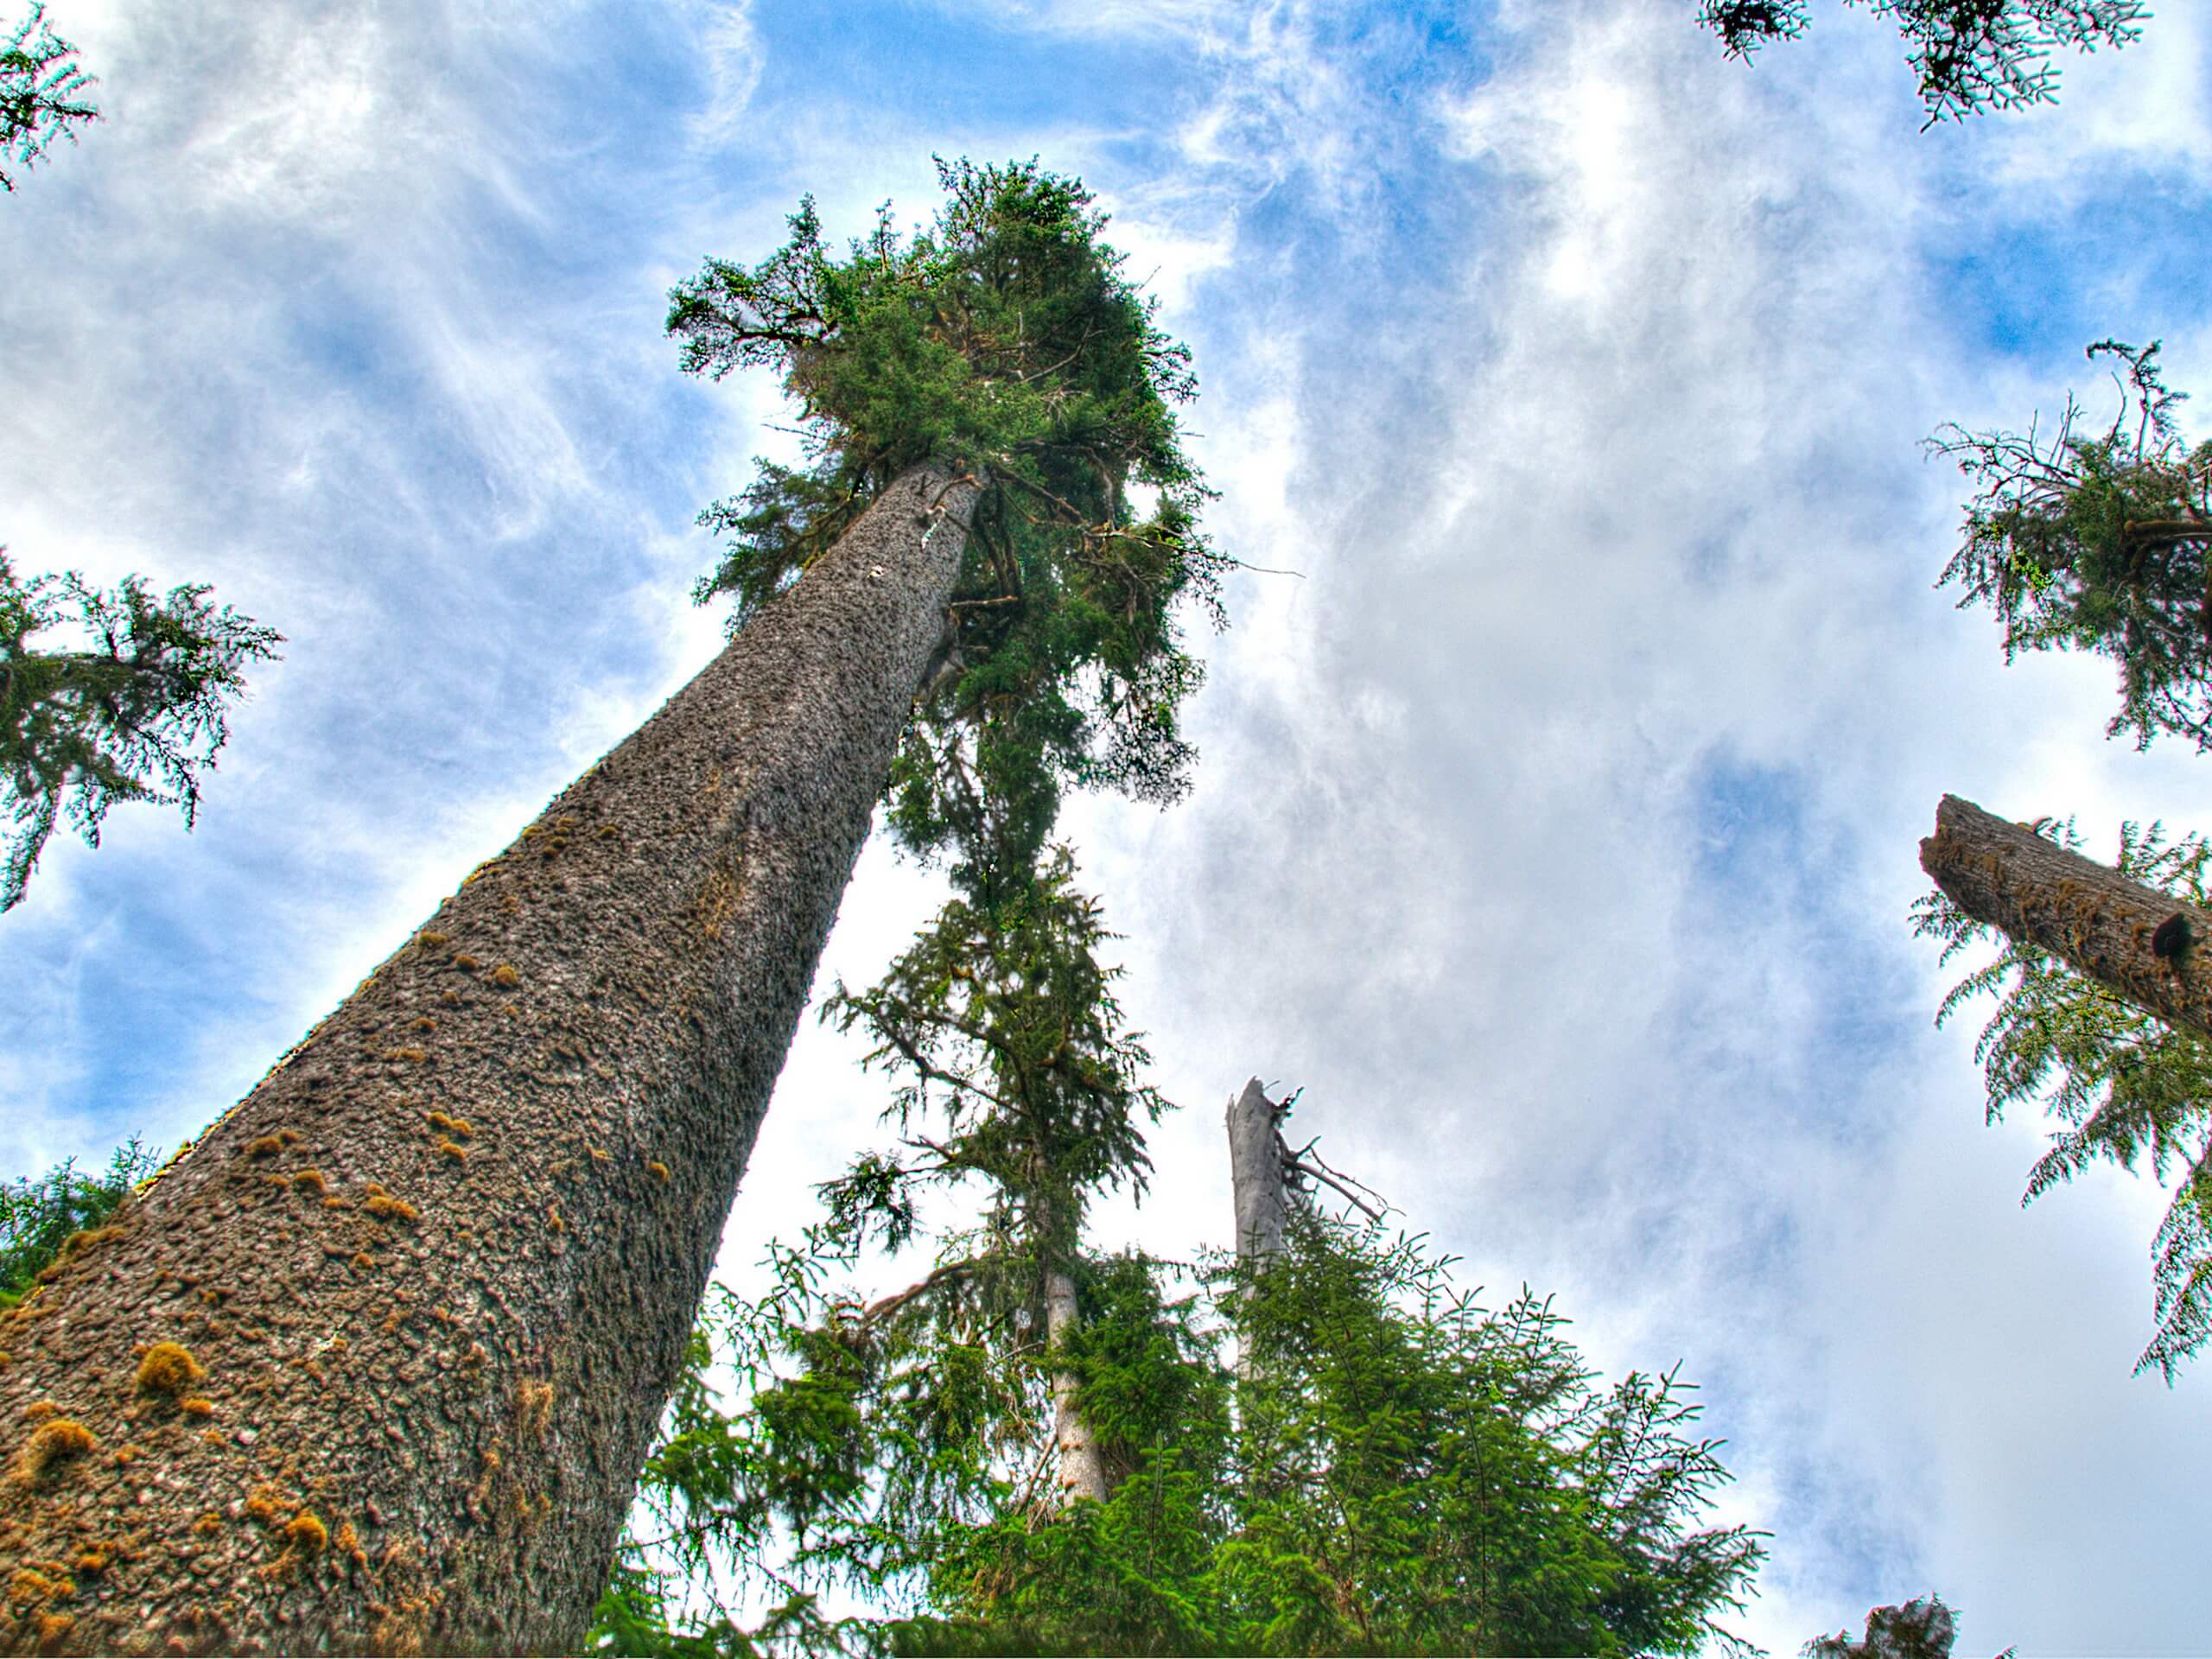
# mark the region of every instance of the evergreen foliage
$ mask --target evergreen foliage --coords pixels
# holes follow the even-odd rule
[[[2058,74],[2049,60],[2052,51],[2065,47],[2088,53],[2102,43],[2117,48],[2139,39],[2149,10],[2144,0],[1846,0],[1846,4],[1864,3],[1873,15],[1892,18],[1906,41],[1928,118],[1923,130],[1941,120],[2056,102]],[[1748,59],[1768,41],[1798,39],[1808,23],[1806,0],[1700,0],[1699,22],[1720,35],[1726,55]]]
[[[41,0],[35,0],[29,14],[0,49],[0,189],[12,193],[16,188],[6,164],[27,169],[47,155],[57,136],[76,143],[75,127],[98,118],[97,106],[81,95],[94,81],[76,60],[77,48],[53,34]]]
[[[2107,727],[2107,736],[2132,730],[2143,748],[2160,732],[2194,738],[2201,753],[2212,745],[2212,442],[2189,446],[2176,426],[2175,407],[2186,397],[2164,387],[2157,361],[2158,343],[2139,349],[2109,339],[2088,347],[2090,359],[2109,355],[2121,365],[2120,407],[2109,428],[2083,432],[2081,407],[2070,397],[2055,433],[1970,432],[1952,425],[1929,442],[1933,451],[1955,458],[1980,492],[1966,510],[1962,543],[1940,580],[1964,586],[1961,607],[1986,602],[2004,620],[2007,662],[2019,651],[2070,648],[2103,654],[2120,664],[2122,707]]]
[[[1548,1303],[1524,1293],[1500,1314],[1481,1311],[1421,1242],[1300,1213],[1275,1268],[1251,1284],[1224,1257],[1197,1270],[1198,1294],[1171,1294],[1191,1274],[1138,1255],[1088,1260],[1081,1335],[1071,1344],[1088,1415],[1116,1471],[1109,1501],[1057,1506],[1046,1497],[1049,1408],[1034,1342],[908,1292],[892,1318],[826,1291],[825,1268],[854,1259],[825,1226],[799,1251],[779,1251],[779,1289],[765,1313],[723,1294],[643,1486],[664,1564],[632,1540],[594,1632],[601,1650],[667,1653],[823,1649],[907,1654],[1691,1653],[1709,1643],[1740,1649],[1713,1620],[1741,1599],[1764,1552],[1757,1534],[1696,1526],[1724,1472],[1676,1379],[1635,1375],[1597,1392]],[[824,1619],[813,1598],[834,1583],[895,1610],[888,1616]],[[680,1634],[636,1641],[675,1600],[671,1586],[688,1574],[696,1596]],[[1269,1357],[1250,1382],[1237,1383],[1217,1356],[1228,1332]],[[734,1366],[734,1408],[715,1410],[700,1387],[713,1352]],[[746,1631],[738,1607],[747,1589],[778,1598],[774,1630]]]
[[[697,587],[697,598],[734,597],[734,627],[794,582],[889,481],[925,460],[949,463],[984,483],[942,652],[893,779],[893,830],[910,849],[929,855],[963,838],[1006,842],[993,859],[1007,871],[1025,871],[1043,843],[1065,785],[1105,787],[1165,804],[1185,790],[1192,754],[1178,717],[1202,670],[1180,645],[1176,608],[1191,597],[1221,626],[1217,581],[1228,562],[1209,550],[1195,524],[1208,491],[1182,448],[1173,407],[1196,395],[1188,351],[1156,327],[1154,305],[1122,276],[1123,257],[1098,239],[1107,222],[1081,185],[1025,162],[991,168],[938,161],[946,200],[931,229],[902,238],[887,203],[871,235],[833,253],[810,197],[790,219],[791,241],[753,269],[717,260],[672,292],[668,328],[683,341],[684,370],[716,378],[745,365],[771,368],[798,409],[809,461],[796,469],[765,461],[745,493],[708,508],[701,522],[729,537],[721,566]]]
[[[153,1174],[159,1159],[134,1137],[112,1153],[107,1169],[98,1176],[78,1173],[73,1159],[67,1160],[40,1178],[22,1177],[0,1183],[0,1309],[16,1305],[38,1281],[38,1274],[54,1262],[73,1235],[100,1227],[139,1183]]]
[[[2146,1154],[2152,1174],[2163,1184],[2177,1166],[2181,1174],[2153,1245],[2156,1334],[2138,1361],[2137,1372],[2156,1364],[2170,1385],[2178,1365],[2212,1337],[2212,1048],[2195,1033],[2170,1026],[2033,945],[2023,944],[1972,918],[1938,889],[1914,905],[1915,935],[1943,941],[1940,966],[1968,946],[1996,936],[2004,941],[1998,957],[1951,989],[1936,1017],[1939,1027],[1972,997],[1987,993],[1999,1002],[1974,1050],[1987,1084],[1986,1121],[1997,1122],[2009,1106],[2037,1100],[2063,1126],[2030,1173],[2024,1205],[2101,1159],[2133,1169]],[[2212,843],[2193,833],[2168,846],[2157,823],[2146,831],[2123,823],[2117,870],[2126,877],[2200,906],[2208,904],[2207,866]],[[2077,852],[2082,843],[2072,823],[2044,817],[2032,826],[2048,840]]]
[[[244,690],[246,664],[274,656],[283,636],[226,607],[212,606],[206,584],[179,586],[157,601],[137,576],[127,576],[112,594],[89,588],[76,573],[19,581],[0,549],[0,772],[12,793],[12,830],[0,870],[0,912],[20,903],[35,863],[63,813],[90,845],[98,846],[102,817],[118,801],[180,804],[188,829],[196,817],[201,778],[227,737],[226,700]],[[72,609],[90,649],[33,649],[33,637],[61,623]]]

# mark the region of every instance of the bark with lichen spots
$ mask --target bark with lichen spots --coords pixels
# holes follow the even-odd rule
[[[1999,928],[2017,943],[2045,950],[2079,974],[2177,1027],[2212,1037],[2212,915],[2050,842],[2026,825],[2002,820],[1969,802],[1946,794],[1939,804],[1936,835],[1921,842],[1921,866],[1949,899],[1974,920]]]
[[[82,1652],[574,1651],[600,1590],[738,1183],[916,691],[939,644],[977,485],[926,467],[898,480],[835,547],[632,736],[585,773],[100,1234],[78,1241],[35,1294],[0,1323],[0,1648]],[[53,1433],[24,1457],[41,1416],[80,1425],[89,1445]]]

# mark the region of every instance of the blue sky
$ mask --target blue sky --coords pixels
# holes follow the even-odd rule
[[[2212,825],[2212,771],[2194,756],[2105,743],[2111,671],[2059,658],[2004,666],[1993,624],[1930,587],[1951,550],[1961,482],[1917,447],[1944,420],[1987,427],[2109,395],[2083,344],[2164,336],[2171,382],[2212,393],[2205,22],[2177,5],[2130,51],[2067,64],[2059,108],[1924,133],[1892,29],[1827,6],[1803,42],[1730,65],[1675,0],[1504,0],[1494,6],[1136,0],[537,6],[57,0],[52,18],[99,75],[105,121],[0,200],[1,535],[20,568],[195,580],[289,636],[239,715],[195,833],[151,808],[118,810],[97,855],[58,839],[0,936],[0,1167],[20,1173],[138,1134],[171,1146],[219,1113],[546,799],[707,660],[721,624],[685,596],[715,555],[691,518],[788,445],[772,387],[686,381],[660,331],[667,289],[709,255],[758,258],[805,190],[835,232],[931,207],[931,154],[1041,158],[1090,182],[1203,378],[1192,425],[1226,550],[1302,578],[1239,575],[1192,721],[1204,753],[1192,798],[1170,811],[1085,799],[1066,822],[1123,944],[1126,1000],[1181,1111],[1156,1134],[1154,1198],[1103,1217],[1105,1236],[1179,1255],[1229,1231],[1219,1105],[1252,1072],[1306,1087],[1298,1121],[1500,1294],[1550,1289],[1607,1373],[1683,1363],[1738,1476],[1725,1512],[1775,1534],[1748,1632],[1777,1652],[1930,1588],[1965,1611],[1961,1652],[2202,1652],[2212,1383],[2129,1376],[2151,1327],[2148,1244],[2164,1198],[2148,1181],[2101,1170],[2022,1211],[2034,1115],[1984,1128],[1971,1018],[1931,1028],[1948,976],[1905,922],[1938,795],[1954,790],[2011,817],[2070,812],[2107,857],[2122,817]],[[870,1138],[884,1086],[810,1018],[787,1067],[722,1254],[738,1283],[804,1190]],[[870,845],[817,982],[869,979],[935,904],[937,880]]]

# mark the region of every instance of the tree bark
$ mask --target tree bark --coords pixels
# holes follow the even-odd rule
[[[2018,943],[2045,950],[2079,973],[2176,1027],[2212,1037],[2212,950],[2205,948],[2212,915],[2047,841],[2025,825],[2003,821],[1973,804],[1947,794],[1939,804],[1936,835],[1921,842],[1921,866],[1955,905],[1977,921],[1996,926]],[[2162,931],[2179,948],[2164,956],[2152,948]],[[2166,926],[2178,916],[2184,927]]]
[[[1103,1458],[1077,1402],[1077,1380],[1071,1371],[1055,1369],[1051,1382],[1055,1410],[1054,1432],[1058,1457],[1062,1505],[1086,1497],[1103,1504],[1110,1496]],[[1072,1276],[1055,1267],[1046,1274],[1047,1336],[1051,1349],[1056,1353],[1077,1329],[1079,1320],[1077,1292]]]
[[[1280,1107],[1267,1098],[1261,1080],[1255,1076],[1229,1104],[1225,1119],[1230,1143],[1237,1254],[1241,1262],[1256,1270],[1283,1253],[1287,1205],[1286,1159],[1278,1128],[1283,1117]]]
[[[0,1647],[82,1651],[574,1651],[600,1589],[750,1149],[917,690],[940,639],[978,485],[923,467],[895,481],[838,543],[640,729],[580,778],[110,1225],[73,1244],[42,1290],[0,1323]]]

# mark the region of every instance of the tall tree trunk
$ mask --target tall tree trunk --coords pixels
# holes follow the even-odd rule
[[[1921,867],[1954,902],[1974,919],[1996,926],[2017,942],[2042,949],[2111,991],[2175,1026],[2212,1037],[2212,950],[2206,947],[2212,916],[2053,843],[2021,823],[2008,823],[1959,798],[1945,795],[1938,805],[1936,835],[1921,842]]]
[[[13,1459],[0,1484],[0,1646],[86,1651],[574,1650],[599,1591],[747,1159],[917,689],[937,648],[978,486],[927,467],[899,478],[827,554],[632,736],[587,772],[111,1225],[73,1244],[40,1293],[0,1323],[0,1454]]]

